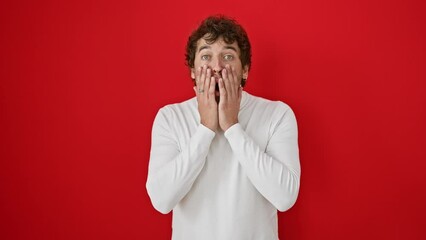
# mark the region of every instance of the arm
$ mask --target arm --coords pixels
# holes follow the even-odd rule
[[[200,124],[186,146],[179,147],[177,141],[173,135],[164,112],[160,110],[155,119],[152,132],[152,141],[148,177],[146,187],[152,203],[155,209],[164,214],[170,212],[176,205],[189,191],[204,165],[207,154],[211,143],[215,135],[213,131]]]
[[[188,193],[203,167],[218,124],[217,115],[217,104],[215,100],[215,84],[214,77],[211,76],[211,70],[205,65],[196,69],[194,76],[196,80],[196,85],[195,90],[200,118],[200,124],[189,140],[187,146],[179,146],[168,123],[165,111],[164,109],[158,113],[154,123],[152,134],[152,139],[151,154],[147,184],[146,186],[153,205],[157,210],[164,214],[170,212],[183,197]]]
[[[297,137],[297,124],[294,114],[289,107],[284,113],[274,128],[265,150],[266,151],[262,151],[249,135],[244,131],[240,124],[235,124],[225,132],[225,136],[228,140],[234,153],[238,158],[248,177],[257,190],[272,204],[280,211],[285,211],[294,205],[298,195],[300,180],[300,168]]]

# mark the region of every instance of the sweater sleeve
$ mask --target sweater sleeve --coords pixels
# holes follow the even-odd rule
[[[159,111],[154,121],[152,132],[152,137],[151,150],[146,187],[152,203],[155,209],[164,214],[169,213],[183,197],[187,194],[203,167],[209,150],[210,145],[215,135],[215,133],[206,127],[200,124],[188,142],[187,146],[179,146],[177,139],[172,130],[163,109]]]
[[[287,108],[275,126],[268,141],[265,151],[262,150],[244,130],[241,125],[237,123],[231,127],[225,132],[225,136],[228,140],[232,149],[253,185],[266,199],[280,211],[285,211],[293,206],[297,198],[299,190],[301,169],[299,160],[297,128],[296,119],[292,110]]]

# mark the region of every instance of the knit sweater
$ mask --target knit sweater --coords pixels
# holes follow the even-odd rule
[[[169,105],[160,109],[155,119],[152,131],[152,142],[148,176],[146,187],[154,208],[165,214],[173,210],[172,239],[177,240],[252,240],[267,240],[278,239],[277,210],[284,211],[293,206],[298,196],[301,170],[299,161],[297,125],[294,113],[289,106],[282,102],[266,100],[243,91],[238,118],[240,122],[230,127],[226,132],[220,131],[215,132],[200,124],[200,118],[195,97],[181,103]]]

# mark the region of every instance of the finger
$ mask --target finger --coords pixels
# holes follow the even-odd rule
[[[208,90],[210,85],[211,75],[212,71],[210,67],[209,69],[207,66],[206,73],[206,77],[204,89],[206,91]]]
[[[201,67],[198,67],[196,70],[195,74],[195,78],[197,90],[198,90],[200,84],[201,72]]]
[[[238,79],[238,76],[236,70],[234,66],[232,66],[232,73],[233,77],[234,85],[238,87],[241,86],[241,79]]]
[[[235,97],[238,98],[238,86],[241,84],[237,83],[237,78],[235,68],[232,66],[228,65],[226,66],[227,70],[227,73],[229,81],[229,86],[230,90]]]
[[[209,99],[207,98],[209,98],[209,94],[208,94],[210,86],[211,80],[211,69],[209,68],[207,68],[206,73],[205,84],[203,90],[203,94],[204,92],[205,98]]]
[[[216,81],[214,76],[210,77],[210,86],[208,90],[208,94],[210,99],[215,99],[215,89]]]
[[[230,75],[232,75],[232,85],[236,92],[237,94],[240,89],[239,88],[241,84],[240,80],[242,79],[238,80],[238,76],[236,70],[234,66],[233,66],[231,67],[230,68],[231,72]]]
[[[201,68],[202,67],[198,67],[195,72],[195,80],[196,86],[195,84],[194,89],[197,99],[199,98],[199,92],[198,90],[200,86]]]
[[[199,84],[198,89],[199,93],[203,93],[204,89],[205,82],[206,72],[206,65],[204,65],[201,70],[200,82],[200,86]]]
[[[234,96],[238,97],[238,90],[235,84],[235,78],[233,69],[234,68],[229,65],[227,65],[227,70],[229,82],[229,87],[233,95]]]
[[[225,88],[223,79],[221,78],[219,78],[219,88],[220,98],[220,102],[222,102],[222,103],[226,101],[227,93]]]
[[[222,79],[221,77],[223,84],[223,85],[227,93],[227,94],[231,94],[232,90],[230,85],[230,81],[228,75],[229,77],[228,70],[226,67],[222,70]]]

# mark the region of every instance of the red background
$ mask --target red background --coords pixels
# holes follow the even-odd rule
[[[426,97],[425,1],[393,0],[389,1],[353,0],[318,1],[314,0],[285,1],[265,0],[255,3],[244,1],[116,1],[1,1],[0,6],[1,111],[0,180],[0,239],[171,239],[171,215],[162,215],[153,209],[145,189],[150,143],[150,131],[155,114],[161,106],[191,98],[193,94],[189,73],[184,64],[184,48],[188,36],[201,20],[212,13],[223,13],[234,17],[245,26],[253,45],[253,64],[246,89],[253,94],[286,102],[294,109],[299,123],[302,178],[299,200],[292,209],[279,215],[279,230],[281,239],[426,239],[425,147]]]

